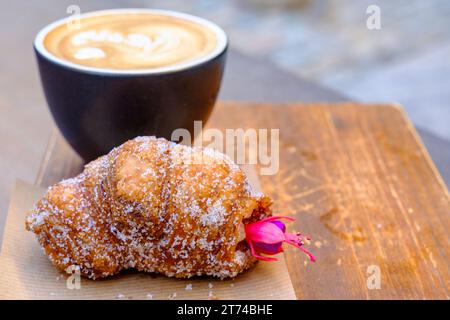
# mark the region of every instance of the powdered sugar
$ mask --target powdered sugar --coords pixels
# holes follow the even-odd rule
[[[45,244],[45,251],[54,264],[61,269],[71,265],[77,265],[83,275],[93,278],[108,276],[127,268],[135,268],[142,271],[163,273],[168,276],[187,277],[198,275],[210,275],[222,278],[235,276],[255,262],[245,244],[240,245],[239,225],[253,213],[256,218],[269,214],[268,207],[261,207],[263,194],[254,193],[243,172],[226,156],[212,149],[192,148],[152,137],[137,137],[87,165],[83,173],[74,178],[65,180],[52,187],[27,218],[27,228],[36,233],[41,245]]]
[[[225,216],[227,215],[227,211],[225,209],[222,205],[222,200],[218,199],[212,206],[208,208],[206,214],[203,214],[200,218],[200,222],[201,222],[203,226],[208,227],[206,226],[216,225],[221,226],[225,221]]]

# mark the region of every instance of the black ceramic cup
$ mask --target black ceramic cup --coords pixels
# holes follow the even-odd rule
[[[207,121],[214,105],[219,91],[226,58],[227,46],[227,37],[221,28],[205,19],[170,11],[141,9],[141,10],[182,17],[202,24],[215,31],[219,40],[216,50],[198,61],[182,65],[156,69],[120,70],[93,68],[75,64],[56,57],[46,50],[43,44],[46,34],[60,24],[67,23],[68,18],[52,23],[40,31],[36,37],[34,44],[40,75],[46,99],[57,126],[70,144],[84,160],[89,161],[109,152],[112,148],[136,136],[153,135],[170,140],[172,132],[179,128],[185,128],[193,134],[194,120]],[[89,15],[102,14],[106,11],[84,14]],[[128,9],[120,9],[107,12],[122,12]]]

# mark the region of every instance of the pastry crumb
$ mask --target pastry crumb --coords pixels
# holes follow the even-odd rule
[[[170,300],[175,300],[177,296],[177,293],[175,292],[171,294],[168,296],[169,301]]]

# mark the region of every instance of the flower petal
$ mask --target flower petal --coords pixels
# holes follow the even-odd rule
[[[254,242],[253,244],[255,248],[256,251],[259,252],[271,255],[276,254],[277,254],[283,251],[282,246],[282,242],[277,243],[273,244],[270,244],[258,242]]]
[[[285,242],[298,248],[308,255],[311,261],[315,263],[315,257],[303,247],[305,239],[310,239],[298,233],[286,233],[286,226],[281,220],[295,221],[295,219],[291,217],[281,216],[271,216],[256,222],[245,225],[246,240],[251,250],[253,256],[258,259],[268,261],[274,261],[278,259],[260,255],[261,253],[269,255],[274,255],[278,253],[283,252],[282,243]]]
[[[278,259],[277,258],[273,258],[262,256],[257,253],[256,252],[252,242],[248,242],[250,247],[251,252],[254,257],[259,260],[268,261],[278,261]]]
[[[276,225],[283,233],[286,231],[286,227],[284,223],[281,221],[273,220],[275,221],[270,221],[270,223],[272,223]]]
[[[267,243],[272,244],[284,241],[285,237],[283,231],[278,228],[275,224],[263,222],[258,222],[252,223],[245,225],[246,237],[247,241]]]

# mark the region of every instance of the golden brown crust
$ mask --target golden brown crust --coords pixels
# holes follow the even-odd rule
[[[112,275],[123,269],[134,268],[141,271],[162,273],[168,276],[187,277],[198,275],[210,275],[222,278],[234,276],[253,265],[255,260],[242,240],[241,228],[243,220],[258,220],[270,214],[270,199],[253,191],[241,169],[225,156],[210,149],[191,148],[153,137],[138,137],[114,149],[108,154],[88,164],[79,176],[61,182],[50,188],[26,218],[26,228],[36,234],[41,245],[52,262],[61,270],[76,266],[86,277],[97,278]]]

